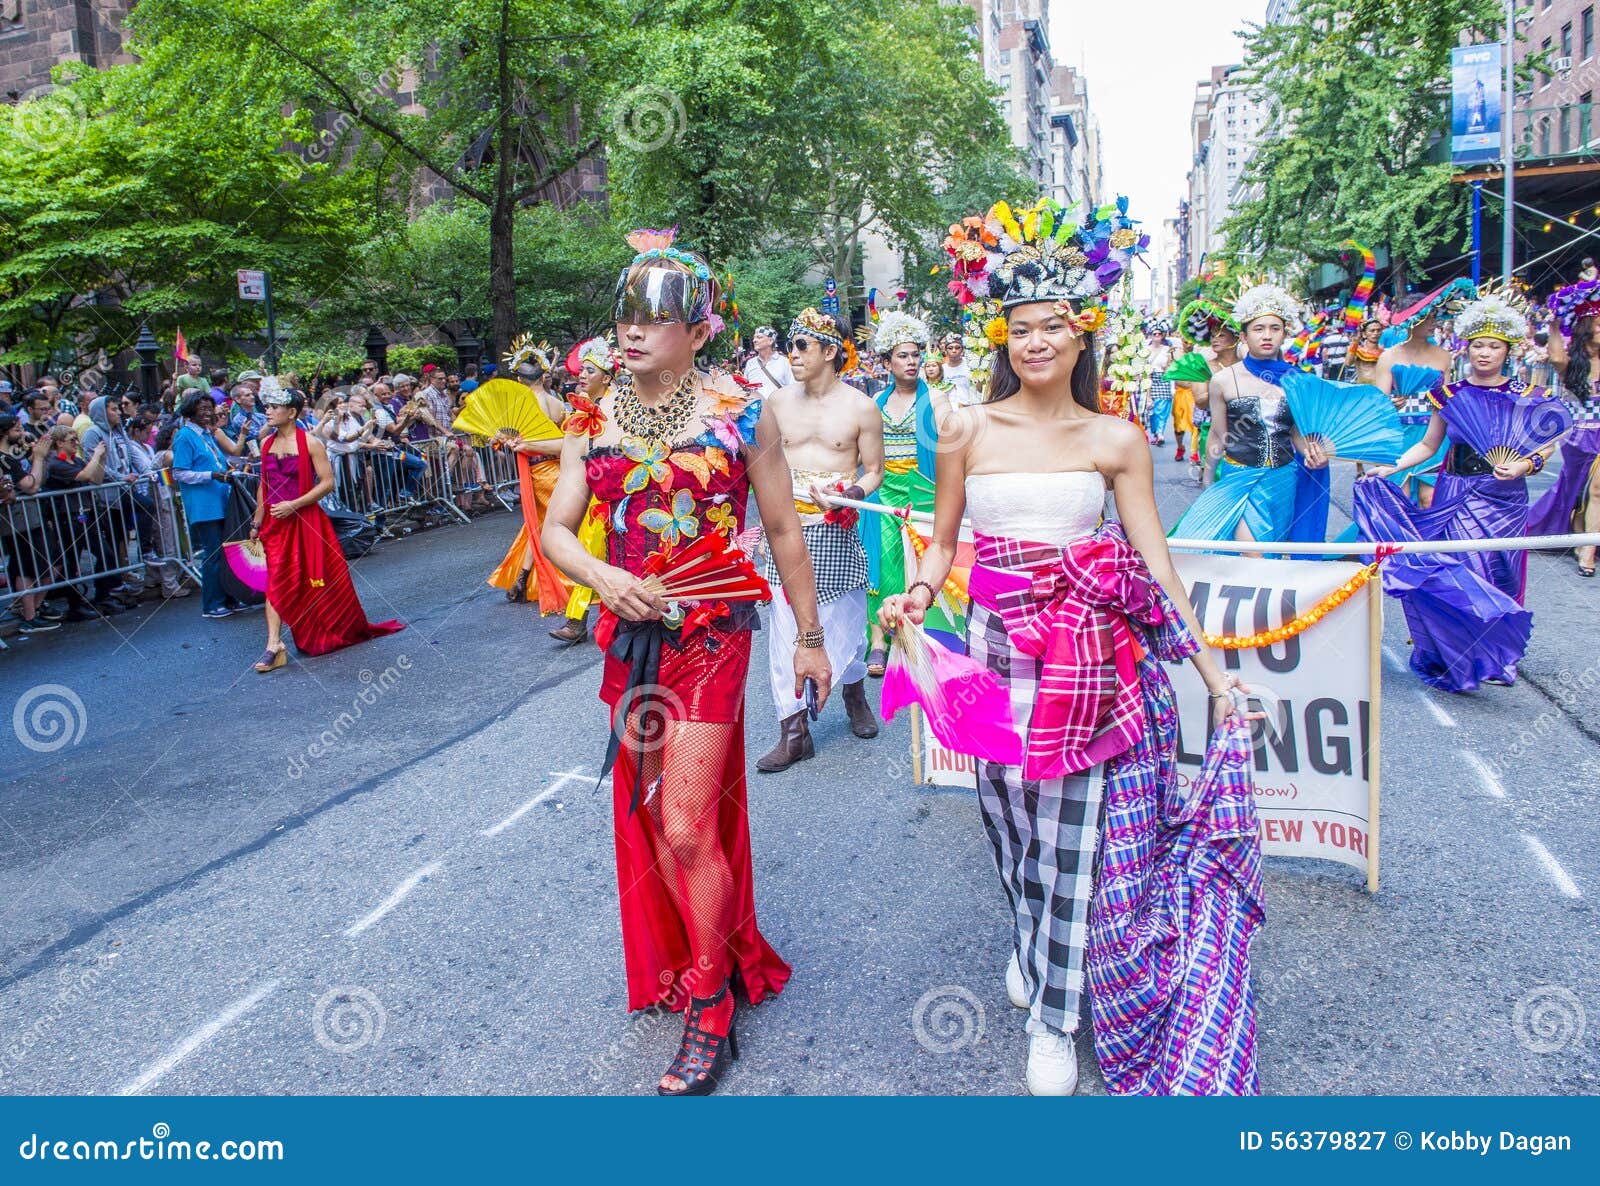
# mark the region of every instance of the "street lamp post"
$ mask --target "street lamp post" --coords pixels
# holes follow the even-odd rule
[[[456,339],[454,344],[457,357],[457,369],[459,374],[464,374],[468,366],[477,362],[481,351],[481,344],[469,329],[463,331]]]
[[[159,366],[157,359],[159,343],[150,330],[147,322],[141,322],[140,328],[134,349],[140,360],[140,386],[144,402],[153,402],[157,397],[159,389]]]
[[[380,374],[387,371],[387,337],[377,325],[370,325],[363,343],[367,358],[375,363]]]
[[[1509,285],[1513,272],[1514,240],[1514,141],[1513,121],[1514,85],[1514,48],[1516,36],[1515,0],[1505,0],[1505,14],[1506,34],[1503,65],[1504,71],[1501,118],[1503,170],[1502,282]]]

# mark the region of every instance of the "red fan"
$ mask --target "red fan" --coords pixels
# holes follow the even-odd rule
[[[647,590],[669,600],[771,600],[771,587],[745,554],[719,534],[711,532],[671,555],[656,553],[647,559],[643,583]]]

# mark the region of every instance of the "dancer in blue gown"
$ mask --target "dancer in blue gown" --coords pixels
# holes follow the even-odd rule
[[[1171,533],[1175,538],[1272,542],[1325,540],[1328,511],[1328,456],[1316,441],[1309,441],[1296,429],[1281,384],[1291,365],[1280,358],[1284,338],[1297,321],[1296,302],[1284,289],[1271,285],[1256,285],[1243,294],[1232,312],[1243,333],[1247,353],[1241,361],[1213,375],[1207,393],[1213,424],[1207,446],[1207,462],[1215,467],[1215,480],[1188,509]]]

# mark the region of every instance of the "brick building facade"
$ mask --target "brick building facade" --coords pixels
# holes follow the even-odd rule
[[[0,0],[0,96],[12,103],[49,82],[52,67],[63,62],[80,61],[97,68],[129,60],[123,52],[122,24],[134,0]]]

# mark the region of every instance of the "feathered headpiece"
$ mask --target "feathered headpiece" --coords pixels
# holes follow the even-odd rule
[[[637,253],[628,266],[621,271],[616,288],[613,320],[619,323],[654,324],[679,322],[690,324],[710,320],[714,332],[721,332],[722,320],[713,310],[718,288],[706,261],[696,254],[673,246],[678,228],[665,230],[638,229],[625,236]],[[669,260],[685,269],[640,266],[654,260]]]
[[[1457,337],[1468,341],[1479,338],[1491,337],[1504,341],[1510,345],[1518,345],[1526,339],[1529,331],[1525,299],[1518,290],[1501,288],[1491,283],[1479,287],[1479,298],[1466,305],[1454,318],[1454,332]]]
[[[1600,279],[1580,282],[1557,289],[1548,300],[1547,305],[1556,318],[1563,334],[1570,335],[1577,321],[1582,318],[1600,314]]]
[[[873,349],[882,354],[888,354],[901,344],[910,342],[925,350],[929,344],[929,332],[922,321],[900,310],[889,310],[881,313],[872,336]]]
[[[1292,331],[1299,326],[1298,303],[1291,294],[1280,286],[1271,284],[1258,284],[1246,290],[1233,307],[1233,317],[1241,329],[1246,328],[1252,321],[1268,315],[1276,315],[1283,321],[1285,328]]]
[[[1408,330],[1432,315],[1456,316],[1472,301],[1479,296],[1479,291],[1470,279],[1457,278],[1399,310],[1392,317],[1391,324]]]
[[[565,369],[574,376],[578,375],[585,361],[592,362],[599,370],[609,373],[614,373],[620,364],[621,359],[608,337],[595,337],[574,345],[564,363]]]
[[[264,406],[290,406],[293,402],[293,397],[283,386],[277,375],[267,374],[261,380],[257,398],[259,403]]]
[[[944,245],[953,262],[950,289],[963,306],[979,300],[998,299],[1001,311],[1032,302],[1069,303],[1072,310],[1083,315],[1100,305],[1107,289],[1113,286],[1149,241],[1127,214],[1127,198],[1119,197],[1115,203],[1100,207],[1080,225],[1070,217],[1073,211],[1046,197],[1024,211],[1014,212],[1006,201],[997,202],[982,218],[970,217],[952,227]],[[1095,320],[1103,324],[1103,309]]]
[[[525,333],[512,340],[510,349],[502,359],[514,375],[520,367],[535,361],[547,372],[553,367],[553,348],[547,340],[534,343],[531,333]]]
[[[813,307],[807,307],[791,321],[790,332],[791,341],[797,337],[809,337],[820,342],[837,346],[844,352],[845,358],[843,373],[848,373],[856,369],[859,361],[857,351],[834,316],[820,311]]]
[[[1240,328],[1229,309],[1223,304],[1206,297],[1199,297],[1185,305],[1179,315],[1179,329],[1185,340],[1192,344],[1209,342],[1216,327],[1226,328],[1237,335]]]

